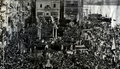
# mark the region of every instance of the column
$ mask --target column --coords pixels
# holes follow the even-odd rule
[[[40,27],[40,30],[39,35],[40,33],[39,38],[40,40],[41,38],[41,29]]]
[[[57,40],[57,27],[55,30],[55,37]]]
[[[54,26],[53,28],[53,39],[54,37]]]
[[[38,26],[38,33],[37,34],[40,40],[40,35],[39,37],[40,33],[40,28]]]
[[[38,36],[40,40],[41,38],[41,28],[42,30],[41,26],[41,22],[38,26]]]

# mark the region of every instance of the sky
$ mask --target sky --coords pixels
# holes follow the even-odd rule
[[[106,4],[106,5],[118,5],[119,2],[119,5],[120,5],[120,0],[83,0],[84,1],[84,4],[92,3],[91,4],[98,4],[98,5],[100,4],[101,6],[102,2],[104,2],[104,4]],[[101,4],[100,3],[101,3]]]

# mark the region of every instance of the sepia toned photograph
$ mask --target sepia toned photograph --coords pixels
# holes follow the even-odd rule
[[[120,0],[0,0],[0,69],[120,69]]]

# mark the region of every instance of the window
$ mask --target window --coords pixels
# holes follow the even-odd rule
[[[66,6],[69,7],[71,6],[71,1],[66,1]]]
[[[74,12],[78,12],[78,8],[74,8],[73,11]]]
[[[42,4],[40,4],[40,8],[42,8]]]
[[[72,12],[72,9],[70,8],[66,8],[65,12],[66,10],[66,13]]]
[[[78,5],[78,1],[73,1],[73,6],[77,7]]]
[[[78,1],[73,1],[74,4],[78,4]]]
[[[50,7],[50,5],[46,5],[46,7]]]
[[[46,15],[49,15],[49,13],[46,13]]]
[[[37,15],[43,15],[43,12],[38,12]]]
[[[50,5],[46,5],[45,8],[46,9],[51,9]]]
[[[29,6],[29,2],[27,5]]]
[[[74,16],[75,15],[78,14],[78,8],[74,8],[73,11]]]
[[[58,12],[51,12],[51,15],[58,15]]]
[[[53,7],[56,8],[56,4],[54,4]]]
[[[66,1],[66,4],[71,4],[71,1]]]

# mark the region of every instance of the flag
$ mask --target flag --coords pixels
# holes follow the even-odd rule
[[[54,23],[55,22],[53,17],[51,16],[52,23]]]
[[[115,44],[115,39],[113,37],[112,48],[111,47],[112,50],[116,49]]]
[[[79,14],[77,14],[77,23],[79,20]]]

